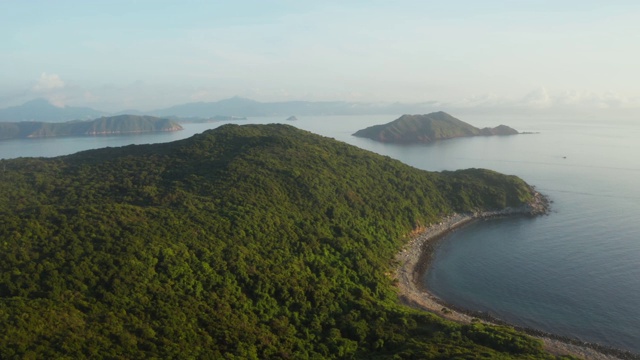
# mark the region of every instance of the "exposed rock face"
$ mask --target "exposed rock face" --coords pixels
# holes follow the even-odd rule
[[[494,128],[486,128],[480,129],[462,121],[444,112],[436,112],[424,115],[404,115],[390,123],[382,125],[376,125],[357,131],[353,136],[369,138],[377,141],[395,143],[428,143],[434,141],[461,137],[482,136],[507,135],[519,134],[516,130],[504,125],[500,125]]]

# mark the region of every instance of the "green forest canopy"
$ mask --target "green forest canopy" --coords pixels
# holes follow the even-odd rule
[[[342,358],[386,358],[411,359],[492,358],[547,359],[540,342],[505,327],[457,324],[400,305],[390,272],[394,257],[413,228],[435,222],[447,213],[518,206],[532,198],[530,187],[518,178],[478,169],[440,173],[426,172],[340,142],[283,125],[226,125],[178,142],[93,150],[56,158],[25,158],[0,161],[0,348],[0,358],[224,358],[231,359],[272,358],[309,359]]]

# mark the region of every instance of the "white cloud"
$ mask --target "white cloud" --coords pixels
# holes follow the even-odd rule
[[[41,92],[45,93],[53,90],[65,88],[65,82],[56,74],[48,74],[45,72],[43,72],[37,82],[33,87],[32,90],[36,92]]]
[[[465,98],[461,100],[450,103],[444,103],[445,105],[455,107],[469,108],[482,107],[502,107],[509,104],[511,102],[510,100],[492,93],[486,93],[488,94],[474,95]]]
[[[517,111],[526,110],[571,111],[605,109],[613,109],[636,108],[640,107],[640,98],[630,98],[610,91],[599,93],[591,91],[583,91],[573,90],[554,93],[548,91],[544,86],[527,93],[524,97],[507,97],[494,94],[475,95],[461,100],[443,104],[447,107],[463,109],[487,109]]]
[[[48,74],[44,71],[31,89],[31,93],[36,96],[45,98],[52,104],[58,107],[64,107],[68,97],[68,90],[64,81],[56,74]]]
[[[566,91],[556,97],[557,106],[607,109],[626,107],[633,104],[634,102],[626,97],[610,91],[602,93],[598,93],[586,91],[577,91],[574,90],[570,91]]]
[[[531,108],[547,108],[551,106],[553,102],[552,98],[544,87],[540,87],[526,95],[518,105]]]

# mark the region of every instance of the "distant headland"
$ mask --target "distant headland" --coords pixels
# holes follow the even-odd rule
[[[355,132],[352,136],[367,138],[381,142],[406,144],[417,143],[429,143],[435,141],[463,137],[481,136],[508,135],[520,134],[517,130],[505,125],[500,125],[493,128],[478,128],[456,118],[442,111],[423,115],[403,115],[399,118],[389,123],[381,125],[375,125]]]
[[[94,120],[86,121],[73,121],[61,123],[51,123],[30,121],[14,122],[0,122],[0,140],[27,138],[33,138],[77,136],[118,135],[144,133],[174,131],[178,131],[184,129],[178,123],[169,119],[150,116],[124,115],[103,117]]]

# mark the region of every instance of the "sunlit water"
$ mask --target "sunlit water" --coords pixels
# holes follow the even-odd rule
[[[484,311],[509,322],[588,341],[640,352],[640,140],[640,126],[634,120],[578,121],[563,119],[527,117],[497,118],[466,116],[461,119],[480,127],[507,124],[521,131],[540,132],[529,135],[456,139],[428,145],[402,146],[383,144],[350,136],[356,130],[395,119],[394,114],[381,116],[299,117],[299,121],[287,122],[280,118],[259,118],[235,122],[240,124],[282,122],[395,158],[418,168],[437,171],[476,167],[486,168],[520,176],[553,200],[552,213],[548,216],[532,219],[516,218],[479,222],[454,233],[441,243],[425,280],[432,291],[448,302],[470,309]],[[134,136],[13,140],[0,142],[0,159],[25,156],[56,156],[99,147],[174,141],[219,126],[221,123],[185,124],[185,131]]]

